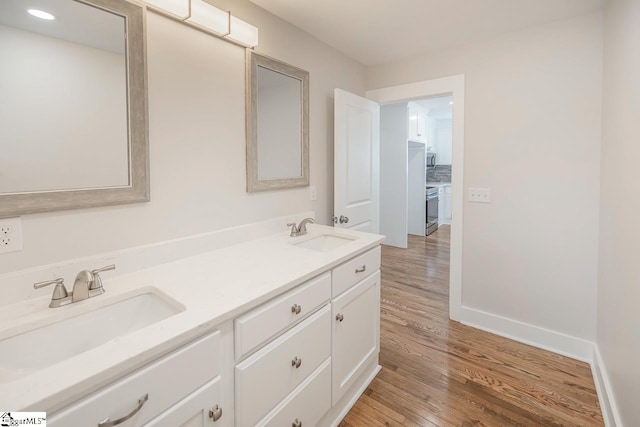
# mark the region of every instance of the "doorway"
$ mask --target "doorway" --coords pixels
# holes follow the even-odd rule
[[[443,78],[390,87],[367,91],[366,97],[382,106],[446,96],[451,96],[452,117],[451,122],[452,135],[451,160],[451,192],[450,196],[451,210],[451,225],[449,291],[449,317],[453,320],[459,321],[462,303],[462,253],[463,231],[463,206],[464,196],[463,192],[464,168],[464,75],[459,75]],[[421,127],[416,127],[418,133]]]

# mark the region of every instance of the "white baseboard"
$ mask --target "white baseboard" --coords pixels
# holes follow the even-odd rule
[[[597,344],[593,344],[593,358],[591,366],[597,393],[603,416],[606,427],[623,427],[620,414],[613,394],[613,390],[608,376],[606,368]]]
[[[517,341],[585,362],[590,364],[595,386],[606,427],[624,427],[616,404],[612,386],[608,374],[598,347],[596,343],[497,315],[463,306],[460,309],[460,323]]]
[[[466,325],[543,349],[582,361],[589,363],[593,360],[593,343],[589,341],[515,320],[463,306],[460,310],[460,322]]]

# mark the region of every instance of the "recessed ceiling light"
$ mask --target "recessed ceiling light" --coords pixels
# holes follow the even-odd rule
[[[453,105],[453,103],[455,102],[451,101],[450,100],[449,105]]]
[[[45,20],[55,20],[55,16],[47,12],[41,10],[35,9],[29,9],[27,12],[31,15],[38,18]]]

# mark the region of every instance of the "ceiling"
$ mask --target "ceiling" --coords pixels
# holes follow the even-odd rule
[[[415,55],[466,43],[475,40],[596,11],[604,6],[605,0],[250,0],[254,3],[300,28],[347,55],[368,66],[408,58]]]
[[[125,21],[122,17],[88,5],[74,1],[64,0],[0,0],[0,25],[5,25],[24,30],[120,54],[125,54]],[[37,9],[53,14],[57,19],[50,21],[35,18],[27,13],[27,9]]]

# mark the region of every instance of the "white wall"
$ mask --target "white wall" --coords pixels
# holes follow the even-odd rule
[[[407,249],[408,219],[407,205],[408,199],[408,178],[407,173],[408,163],[407,126],[408,114],[407,103],[402,104],[386,105],[380,107],[380,234],[387,236],[383,244]]]
[[[602,61],[602,15],[598,13],[509,34],[496,38],[426,55],[407,62],[383,64],[368,69],[367,89],[373,89],[459,74],[465,74],[465,154],[464,187],[487,187],[491,189],[492,204],[466,203],[464,209],[463,274],[463,305],[576,337],[594,339],[595,329],[599,188],[599,169]]]
[[[244,66],[244,49],[150,12],[147,14],[150,133],[151,201],[147,203],[24,216],[23,221],[24,251],[0,255],[0,273],[21,269],[78,257],[210,231],[296,212],[315,210],[321,223],[328,223],[332,208],[333,108],[333,90],[335,86],[359,94],[364,94],[365,68],[301,31],[246,1],[234,0],[228,4],[218,3],[221,8],[233,8],[234,14],[260,28],[260,52],[308,70],[310,75],[310,181],[317,187],[318,199],[311,203],[308,188],[256,194],[245,193]]]
[[[640,209],[640,194],[638,190],[640,149],[640,2],[633,0],[613,0],[608,3],[605,22],[602,154],[601,173],[600,249],[599,266],[597,332],[597,343],[624,426],[640,426],[640,406],[636,403],[640,392],[640,267],[640,224],[638,220]]]
[[[6,26],[0,25],[0,129],[0,193],[25,192],[39,190],[74,189],[107,186],[124,186],[129,184],[128,157],[126,63],[124,55]]]

